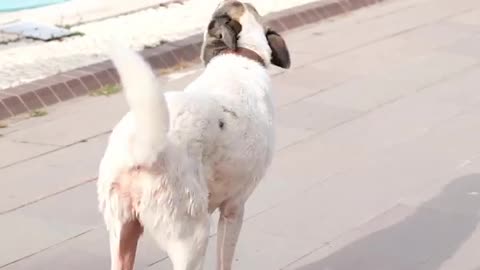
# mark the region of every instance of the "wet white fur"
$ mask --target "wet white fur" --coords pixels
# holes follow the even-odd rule
[[[113,253],[120,233],[121,224],[136,218],[170,256],[175,270],[198,270],[202,268],[209,230],[209,214],[219,207],[223,210],[218,236],[227,250],[220,247],[219,251],[224,257],[218,266],[223,270],[230,269],[233,252],[227,248],[238,237],[245,202],[265,173],[271,161],[274,148],[274,127],[272,98],[270,92],[270,79],[266,69],[256,62],[241,56],[231,54],[214,57],[201,75],[183,91],[163,92],[148,65],[135,53],[128,50],[115,50],[112,57],[120,75],[130,110],[115,127],[110,137],[106,151],[100,165],[98,185],[98,195],[101,211],[110,234]],[[255,51],[269,64],[271,52],[262,27],[247,11],[241,19],[242,27],[238,45]],[[132,181],[139,183],[141,196],[134,212],[121,195],[112,188],[126,172],[137,165],[151,166],[156,173],[148,171],[141,173]],[[112,256],[112,270],[117,267]]]

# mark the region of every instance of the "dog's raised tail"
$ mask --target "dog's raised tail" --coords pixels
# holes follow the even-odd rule
[[[110,51],[110,56],[119,74],[125,96],[135,123],[135,131],[133,139],[132,155],[136,164],[149,166],[156,161],[159,153],[163,151],[167,142],[167,136],[169,125],[169,116],[164,94],[160,87],[159,82],[148,63],[136,52],[124,46],[116,45]]]

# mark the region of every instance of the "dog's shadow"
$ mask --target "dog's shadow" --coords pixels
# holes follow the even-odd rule
[[[443,189],[441,193],[418,207],[414,213],[398,223],[364,237],[343,248],[323,259],[308,265],[299,267],[295,270],[436,270],[449,258],[454,255],[456,250],[470,237],[479,222],[480,198],[480,174],[474,174],[455,179]]]

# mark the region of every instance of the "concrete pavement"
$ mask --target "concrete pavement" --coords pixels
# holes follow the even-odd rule
[[[235,259],[234,269],[355,270],[479,270],[480,222],[480,90],[480,2],[476,0],[391,0],[384,3],[331,21],[288,33],[286,37],[292,53],[293,69],[289,71],[273,70],[276,106],[278,111],[278,142],[275,160],[266,178],[248,203],[246,219]],[[109,269],[107,236],[96,208],[95,179],[99,160],[104,149],[109,131],[126,109],[122,95],[110,97],[87,97],[53,107],[47,116],[24,120],[0,130],[0,177],[2,184],[0,194],[0,270],[38,269]],[[170,263],[147,236],[140,246],[136,269],[171,269]],[[169,89],[179,89],[197,75],[197,69],[187,75],[165,83]],[[205,269],[214,269],[215,231],[213,227]]]

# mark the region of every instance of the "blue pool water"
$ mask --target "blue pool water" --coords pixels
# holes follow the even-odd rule
[[[70,1],[68,0],[0,0],[0,12],[5,12],[14,11],[39,7],[65,2]]]

